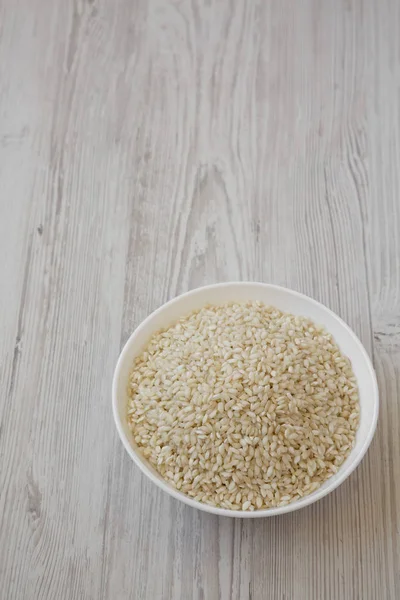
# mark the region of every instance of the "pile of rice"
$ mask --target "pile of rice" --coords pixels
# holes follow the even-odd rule
[[[247,302],[205,307],[190,314],[151,338],[145,351],[135,360],[130,378],[128,420],[134,439],[140,450],[164,479],[177,489],[198,501],[224,508],[247,511],[286,505],[312,492],[336,472],[352,449],[359,421],[359,404],[357,384],[349,361],[340,351],[331,335],[308,319],[288,314],[258,302]]]

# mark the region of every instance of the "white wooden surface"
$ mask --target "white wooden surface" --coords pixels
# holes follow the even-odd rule
[[[394,0],[239,1],[235,0],[0,0],[0,419],[0,596],[8,599],[260,600],[399,599],[400,589],[400,3]],[[254,521],[221,519],[192,510],[163,495],[142,477],[123,450],[112,421],[110,391],[112,373],[120,349],[130,332],[151,310],[178,293],[208,282],[252,279],[282,284],[312,295],[339,313],[356,331],[374,359],[383,403],[377,433],[366,460],[341,488],[317,504],[289,516]]]

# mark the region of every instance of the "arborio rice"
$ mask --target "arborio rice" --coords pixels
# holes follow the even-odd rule
[[[308,319],[285,313],[257,302],[203,307],[152,337],[145,351],[135,360],[130,378],[128,421],[139,449],[165,480],[182,492],[201,502],[229,509],[254,510],[285,505],[315,490],[338,470],[353,446],[359,421],[358,389],[350,362],[340,351],[331,335]]]

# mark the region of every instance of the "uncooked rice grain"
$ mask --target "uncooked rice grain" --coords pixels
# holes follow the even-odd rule
[[[134,362],[129,385],[128,421],[135,442],[142,454],[168,483],[191,498],[204,503],[228,509],[250,511],[286,505],[314,491],[337,471],[353,447],[359,420],[359,405],[357,384],[349,359],[342,354],[331,335],[322,327],[305,318],[282,312],[259,302],[246,302],[203,307],[182,318],[168,328],[153,335],[146,348]]]

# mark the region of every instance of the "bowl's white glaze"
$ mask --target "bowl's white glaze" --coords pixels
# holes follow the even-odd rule
[[[269,284],[250,282],[236,282],[212,285],[196,289],[177,297],[163,305],[144,320],[129,338],[120,355],[114,374],[112,390],[113,413],[119,435],[128,453],[146,476],[167,493],[195,508],[218,515],[251,518],[279,515],[302,508],[320,499],[338,487],[352,472],[358,465],[368,449],[376,428],[379,406],[379,396],[375,373],[369,357],[363,346],[352,330],[333,312],[313,299],[292,290]],[[157,330],[168,326],[181,317],[207,304],[220,304],[230,301],[247,301],[258,300],[290,313],[308,317],[318,324],[322,324],[331,333],[344,354],[349,357],[359,386],[361,418],[354,448],[337,473],[328,480],[315,492],[286,506],[249,512],[237,511],[214,507],[194,500],[170,486],[140,454],[132,438],[126,419],[128,378],[134,358],[143,350],[149,339]]]

